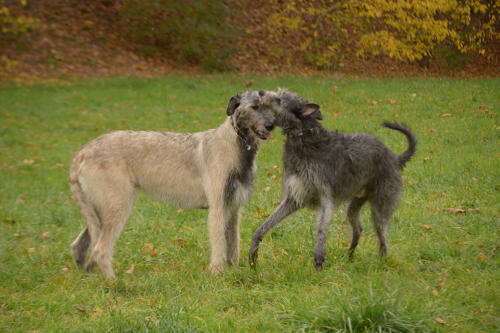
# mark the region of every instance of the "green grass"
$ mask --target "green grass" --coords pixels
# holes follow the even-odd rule
[[[500,330],[500,247],[500,162],[499,79],[432,79],[258,78],[219,75],[194,77],[171,76],[159,79],[115,79],[60,82],[27,86],[0,85],[0,331],[131,331],[210,331],[247,332],[263,331],[428,332],[490,332]],[[363,131],[377,135],[397,153],[406,150],[406,139],[399,133],[381,127],[382,120],[397,120],[411,125],[419,141],[417,154],[404,171],[405,194],[389,232],[389,257],[378,263],[376,238],[369,221],[369,209],[362,214],[365,233],[352,263],[346,257],[349,232],[339,208],[332,221],[327,245],[328,252],[324,270],[318,273],[312,268],[315,212],[302,210],[267,235],[261,246],[257,271],[251,270],[246,260],[252,233],[264,220],[259,211],[269,215],[280,199],[282,134],[275,130],[270,142],[263,143],[258,159],[258,176],[253,197],[244,209],[241,231],[241,263],[218,278],[208,273],[209,246],[206,225],[207,211],[182,211],[139,194],[131,216],[117,243],[114,260],[118,280],[107,283],[99,272],[90,276],[75,269],[68,247],[84,225],[69,192],[67,171],[72,154],[88,141],[105,132],[120,129],[198,131],[218,126],[224,119],[228,99],[253,79],[253,89],[286,87],[321,105],[326,127],[346,132]],[[466,214],[450,212],[446,208],[461,208]],[[131,275],[125,272],[134,264],[136,269]]]

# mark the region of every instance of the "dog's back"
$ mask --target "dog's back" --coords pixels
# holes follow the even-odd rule
[[[146,131],[116,131],[101,136],[85,145],[73,158],[70,170],[70,182],[88,182],[95,178],[110,177],[117,178],[118,174],[123,174],[123,181],[132,186],[143,190],[157,199],[187,208],[208,206],[202,191],[197,190],[203,185],[199,170],[200,166],[196,162],[200,160],[196,155],[198,151],[197,146],[201,145],[201,139],[192,134]]]

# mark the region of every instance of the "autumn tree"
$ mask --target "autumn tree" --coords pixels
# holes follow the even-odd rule
[[[345,1],[331,0],[272,0],[270,6],[271,12],[262,25],[253,27],[249,32],[269,39],[268,48],[264,51],[274,61],[290,63],[302,58],[304,63],[320,68],[332,68],[347,55],[354,55],[358,57],[377,56],[385,56],[399,61],[414,62],[437,56],[444,49],[459,55],[493,57],[494,53],[487,53],[487,46],[499,40],[498,21],[499,3],[493,0],[364,0],[349,0]]]

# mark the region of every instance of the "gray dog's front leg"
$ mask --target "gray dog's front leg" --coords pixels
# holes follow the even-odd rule
[[[323,196],[325,197],[321,197],[321,205],[318,213],[317,220],[317,228],[316,245],[314,255],[314,265],[317,271],[322,270],[326,254],[326,242],[328,231],[329,224],[331,217],[333,209],[333,205],[332,200],[327,196]]]
[[[251,248],[249,252],[249,262],[251,267],[255,267],[256,262],[258,255],[258,251],[259,245],[262,240],[264,236],[267,232],[278,224],[284,219],[291,214],[300,208],[295,202],[292,198],[286,198],[275,210],[268,218],[255,232],[252,238],[252,244]]]

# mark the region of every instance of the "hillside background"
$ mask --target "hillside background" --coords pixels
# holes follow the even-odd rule
[[[325,73],[339,73],[353,75],[401,76],[414,75],[480,76],[498,76],[500,66],[499,19],[499,2],[492,0],[469,0],[395,1],[388,0],[360,1],[243,0],[221,1],[199,0],[170,1],[160,0],[61,0],[41,1],[19,0],[0,0],[0,80],[36,80],[41,78],[102,76],[159,75],[174,72],[201,72],[224,71],[267,74],[288,73],[302,75]]]

